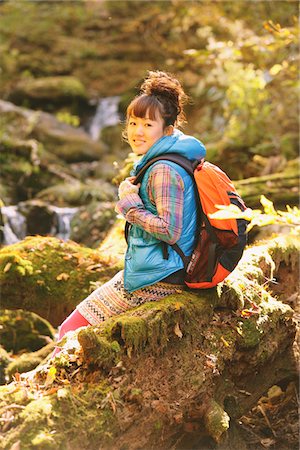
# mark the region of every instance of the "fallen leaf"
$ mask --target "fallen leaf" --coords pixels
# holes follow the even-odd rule
[[[230,344],[227,342],[223,336],[220,337],[222,338],[220,338],[222,342],[225,346],[225,347],[229,347]]]
[[[183,305],[179,302],[176,302],[175,305],[175,310],[180,310],[182,306]]]
[[[49,370],[47,374],[46,380],[45,382],[45,386],[48,386],[54,382],[56,375],[57,370],[56,369],[53,365]]]
[[[8,272],[10,269],[12,265],[12,264],[13,263],[9,262],[5,265],[4,269],[4,273]]]
[[[61,281],[61,280],[65,281],[69,279],[70,277],[70,275],[65,273],[63,273],[59,274],[56,278],[56,280]]]
[[[177,322],[174,328],[174,333],[180,338],[184,337],[183,336],[183,334],[180,328],[178,323]]]

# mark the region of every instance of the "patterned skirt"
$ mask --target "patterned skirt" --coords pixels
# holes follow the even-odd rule
[[[142,288],[131,293],[130,293],[124,289],[124,271],[122,270],[115,275],[112,279],[94,291],[76,307],[80,314],[92,325],[97,325],[113,315],[120,314],[130,309],[140,305],[146,302],[157,301],[169,295],[182,292],[183,286],[160,282],[150,286]]]

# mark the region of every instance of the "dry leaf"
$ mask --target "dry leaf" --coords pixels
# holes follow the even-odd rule
[[[222,338],[220,338],[223,344],[227,347],[229,347],[229,343],[227,342],[223,336],[220,337]]]
[[[65,281],[69,279],[70,277],[70,275],[65,273],[63,273],[59,274],[56,278],[56,280],[61,281],[61,280]]]
[[[45,385],[46,386],[48,386],[54,382],[56,375],[57,370],[56,369],[53,365],[49,370],[46,378]]]
[[[175,305],[175,310],[180,310],[182,306],[183,305],[179,302],[176,302]]]
[[[12,264],[13,263],[9,262],[5,265],[4,269],[4,273],[8,272],[10,269],[12,265]]]
[[[177,322],[174,328],[174,333],[180,338],[184,337],[183,336],[183,334],[180,328],[178,323]]]

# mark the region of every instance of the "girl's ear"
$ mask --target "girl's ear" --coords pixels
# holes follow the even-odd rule
[[[167,126],[164,132],[164,135],[168,136],[172,135],[174,130],[174,126],[173,125],[169,125],[168,128]]]

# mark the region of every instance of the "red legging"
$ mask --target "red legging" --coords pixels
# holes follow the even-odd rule
[[[75,309],[65,320],[61,325],[59,328],[59,331],[58,340],[61,340],[64,335],[69,331],[73,331],[80,327],[87,326],[91,324]],[[56,347],[52,355],[52,357],[56,355],[61,349],[58,347]]]

